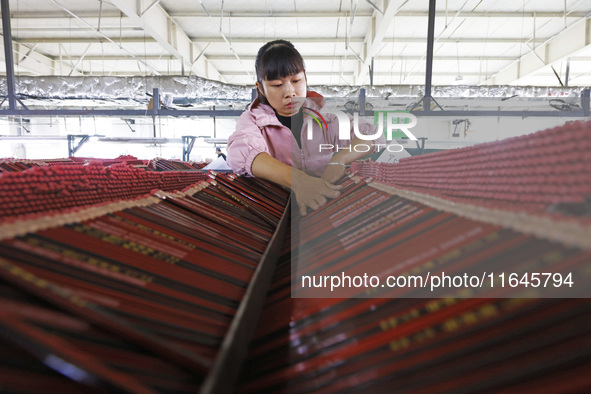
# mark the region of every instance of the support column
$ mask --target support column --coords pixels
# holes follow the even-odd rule
[[[10,17],[9,0],[1,0],[1,7],[2,19],[3,33],[5,56],[6,70],[7,92],[9,107],[10,110],[15,110],[16,108],[15,81],[14,66]]]
[[[424,111],[430,111],[432,83],[433,63],[434,41],[434,34],[435,36],[434,28],[435,22],[436,0],[429,0],[428,21],[427,46],[426,74],[425,77],[425,88],[423,106]]]

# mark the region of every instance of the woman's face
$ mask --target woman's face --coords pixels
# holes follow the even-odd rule
[[[303,102],[292,103],[292,97],[306,97],[307,86],[304,71],[297,74],[272,80],[262,80],[262,87],[257,81],[257,87],[266,97],[270,105],[276,110],[279,115],[288,117],[298,112]]]

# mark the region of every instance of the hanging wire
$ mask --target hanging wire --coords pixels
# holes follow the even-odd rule
[[[523,0],[522,5],[522,22],[520,38],[521,40],[524,36],[525,22],[525,6],[526,0]],[[519,45],[519,55],[520,59],[522,55],[523,45],[525,44],[521,43]]]
[[[108,41],[117,46],[131,57],[136,60],[142,62],[142,60],[126,49],[120,44],[118,45],[109,37],[103,33],[97,30],[96,28],[86,21],[78,16],[74,13],[61,4],[56,0],[52,0],[54,4],[55,4],[60,8],[87,26],[96,33]],[[156,75],[160,75],[158,71],[147,63],[146,62],[145,66],[153,69],[153,70]]]
[[[392,41],[392,49],[391,54],[392,60],[392,64],[390,68],[387,72],[391,74],[392,76],[392,83],[394,83],[393,80],[394,77],[392,72],[394,68],[398,61],[394,59],[394,47],[396,43],[395,39],[396,37],[396,26],[394,18],[392,21],[393,26]],[[399,55],[403,55],[408,45],[409,44],[404,44],[404,45],[401,51],[399,51]],[[402,75],[400,75],[399,79],[399,83],[401,83],[402,79]],[[404,57],[401,61],[401,71],[402,69],[402,61],[404,61]]]
[[[266,32],[267,18],[267,14],[265,13],[264,19],[263,23],[264,22],[263,26],[264,30],[263,39],[264,37],[264,42],[268,41],[267,40]],[[268,10],[267,5],[267,0],[265,0],[265,10]]]
[[[208,10],[201,0],[199,0],[200,3],[203,9],[210,19],[216,26],[217,27],[220,34],[224,40],[228,45],[230,50],[234,55],[239,62],[245,69],[249,77],[252,77],[251,73],[248,70],[244,64],[241,59],[232,46],[230,42],[227,38],[223,32],[221,28],[221,25],[217,25],[213,17]],[[265,1],[265,10],[266,8],[266,0]],[[266,37],[266,32],[265,35]]]
[[[350,23],[345,23],[345,38],[346,36],[345,45],[344,55],[341,60],[340,67],[339,79],[344,81],[344,70],[345,66],[344,66],[346,62],[348,53],[348,45],[349,27]],[[350,18],[350,12],[347,12],[347,14],[346,18]],[[351,0],[350,4],[351,10],[352,8],[352,4],[353,0]]]
[[[273,31],[273,39],[277,39],[277,17],[273,17],[274,30]]]
[[[459,48],[459,41],[456,41],[456,50],[457,66],[457,70],[458,74],[456,78],[456,81],[460,81],[464,79],[463,78],[460,72],[460,67]]]
[[[394,20],[392,21],[393,25],[392,41],[391,48],[391,66],[389,70],[388,71],[390,74],[390,83],[394,85],[394,76],[392,72],[393,69],[396,63],[394,59],[394,49],[396,42],[395,40],[396,36],[396,25],[394,24]]]
[[[103,0],[98,0],[100,1],[99,10],[99,15],[97,27],[97,31],[100,31],[101,18],[102,16]]]
[[[294,0],[294,11],[296,14],[296,29],[298,39],[300,37],[299,24],[299,18],[297,16],[296,0]]]
[[[120,17],[119,18],[119,46],[122,46],[122,23],[123,13],[121,10],[119,13]]]
[[[491,19],[492,18],[488,17],[487,28],[485,37],[485,41],[483,47],[482,55],[483,59],[486,55],[486,52],[490,30],[490,23]],[[490,59],[486,58],[485,63],[486,67],[485,68],[485,79],[488,78],[488,66],[489,60]],[[479,74],[479,83],[482,83],[481,72]],[[481,58],[480,65],[480,71],[481,71],[482,67],[482,60]]]
[[[143,38],[144,56],[144,64],[147,64],[147,49],[146,36],[146,32],[144,28],[143,33]],[[144,77],[146,81],[145,85],[147,89],[147,68],[144,68]]]
[[[220,17],[219,26],[219,31],[221,34],[222,30],[223,17],[224,7],[224,0],[222,0],[221,3]]]
[[[333,57],[331,61],[331,72],[330,83],[333,83],[333,79],[335,72],[334,70],[335,66],[335,61],[337,54],[337,42],[339,35],[340,24],[341,20],[341,16],[340,15],[337,19],[337,25],[335,35],[335,42],[333,48]],[[342,0],[340,0],[339,9],[339,15],[342,11]],[[340,62],[342,62],[342,58],[341,56]],[[295,6],[295,0],[294,1],[294,8]],[[299,32],[298,30],[298,34],[299,36]]]

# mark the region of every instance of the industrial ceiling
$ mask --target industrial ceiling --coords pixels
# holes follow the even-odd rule
[[[425,81],[428,0],[256,0],[9,0],[16,76],[42,75],[65,76],[121,76],[194,75],[231,84],[254,85],[254,58],[259,47],[269,40],[280,38],[292,41],[301,52],[306,62],[309,85],[369,85],[373,73],[373,85],[422,85]],[[591,86],[591,0],[438,0],[435,27],[433,85]]]

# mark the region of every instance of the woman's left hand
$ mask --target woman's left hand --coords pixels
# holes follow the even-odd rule
[[[345,176],[346,166],[338,164],[336,165],[328,165],[322,175],[321,178],[334,185],[338,181]]]

